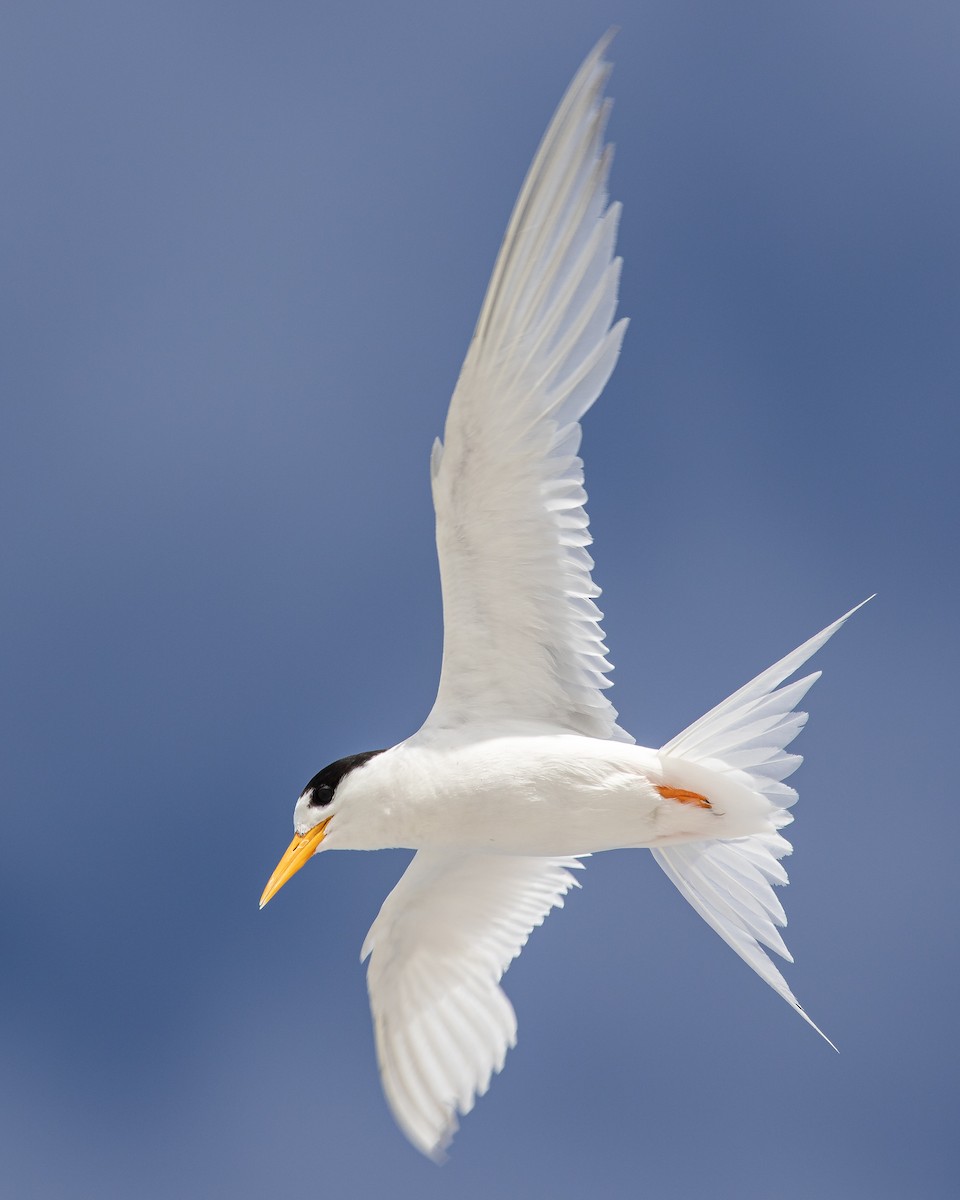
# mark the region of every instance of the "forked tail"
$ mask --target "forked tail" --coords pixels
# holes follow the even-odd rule
[[[774,807],[773,823],[777,830],[793,821],[789,809],[797,799],[797,792],[783,782],[803,760],[785,750],[806,722],[807,714],[794,709],[819,676],[819,671],[781,687],[865,601],[752,680],[662,747],[661,754],[699,763],[732,776],[742,784],[765,796]],[[679,890],[714,930],[829,1043],[833,1045],[803,1010],[778,969],[764,951],[762,945],[793,961],[776,927],[786,925],[786,915],[771,885],[788,883],[787,873],[779,860],[793,849],[779,832],[726,840],[682,843],[651,851],[661,867]]]

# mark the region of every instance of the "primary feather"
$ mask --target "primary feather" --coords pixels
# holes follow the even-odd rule
[[[457,1128],[457,1115],[471,1110],[476,1095],[484,1093],[516,1040],[516,1021],[512,1007],[499,985],[503,973],[524,946],[529,935],[576,882],[570,871],[581,866],[577,859],[432,852],[420,850],[385,901],[363,944],[361,959],[369,957],[368,980],[378,1059],[385,1094],[397,1121],[413,1144],[430,1157],[440,1157]]]
[[[627,321],[612,326],[621,262],[612,256],[620,206],[606,204],[611,153],[602,140],[609,108],[602,96],[610,65],[604,62],[605,38],[581,66],[549,126],[516,203],[449,410],[443,445],[434,445],[432,477],[444,611],[444,651],[438,695],[427,725],[440,729],[512,718],[558,726],[593,736],[633,741],[616,723],[616,711],[603,694],[609,672],[588,546],[579,420],[596,399],[615,365]]]

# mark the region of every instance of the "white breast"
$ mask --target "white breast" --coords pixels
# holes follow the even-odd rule
[[[460,745],[454,737],[431,741],[414,738],[379,756],[343,783],[327,841],[331,848],[377,849],[391,846],[542,855],[572,855],[622,847],[654,846],[695,839],[742,836],[766,828],[768,806],[763,799],[705,767],[674,760],[663,762],[657,750],[566,733],[492,734]],[[666,783],[716,796],[717,804],[710,810],[660,797],[655,786]]]

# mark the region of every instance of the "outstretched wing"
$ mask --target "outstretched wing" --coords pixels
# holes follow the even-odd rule
[[[446,730],[491,719],[521,718],[595,736],[633,741],[616,723],[616,711],[603,695],[609,670],[591,571],[578,420],[598,397],[616,362],[627,321],[611,326],[618,293],[620,260],[612,257],[620,206],[606,204],[611,148],[602,144],[610,104],[601,95],[610,67],[603,59],[607,38],[585,60],[551,121],[517,200],[446,419],[445,444],[435,443],[431,466],[444,611],[444,652],[438,696],[427,726]]]
[[[816,672],[781,687],[818,650],[861,605],[857,606],[737,691],[665,745],[660,757],[700,762],[737,777],[742,784],[766,796],[774,807],[773,824],[779,829],[794,820],[789,810],[798,798],[795,790],[783,782],[803,760],[785,750],[806,723],[807,714],[794,709],[821,673]],[[789,882],[780,859],[791,852],[791,844],[777,832],[741,838],[670,846],[652,851],[660,866],[698,913],[768,984],[825,1037],[806,1014],[778,969],[763,950],[764,946],[793,962],[777,927],[786,925],[786,916],[772,886]]]
[[[365,940],[360,958],[370,957],[367,976],[379,1066],[385,1094],[400,1128],[417,1148],[432,1158],[440,1158],[457,1128],[457,1113],[466,1114],[504,1064],[506,1053],[516,1042],[516,1020],[511,1004],[498,984],[503,974],[525,944],[530,933],[577,882],[570,872],[582,865],[576,858],[546,858],[419,851],[384,903]]]

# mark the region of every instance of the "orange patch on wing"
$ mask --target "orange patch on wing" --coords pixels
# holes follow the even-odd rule
[[[656,787],[656,791],[665,799],[672,799],[685,804],[692,804],[705,809],[711,809],[712,805],[704,795],[696,792],[669,786],[662,785]]]

